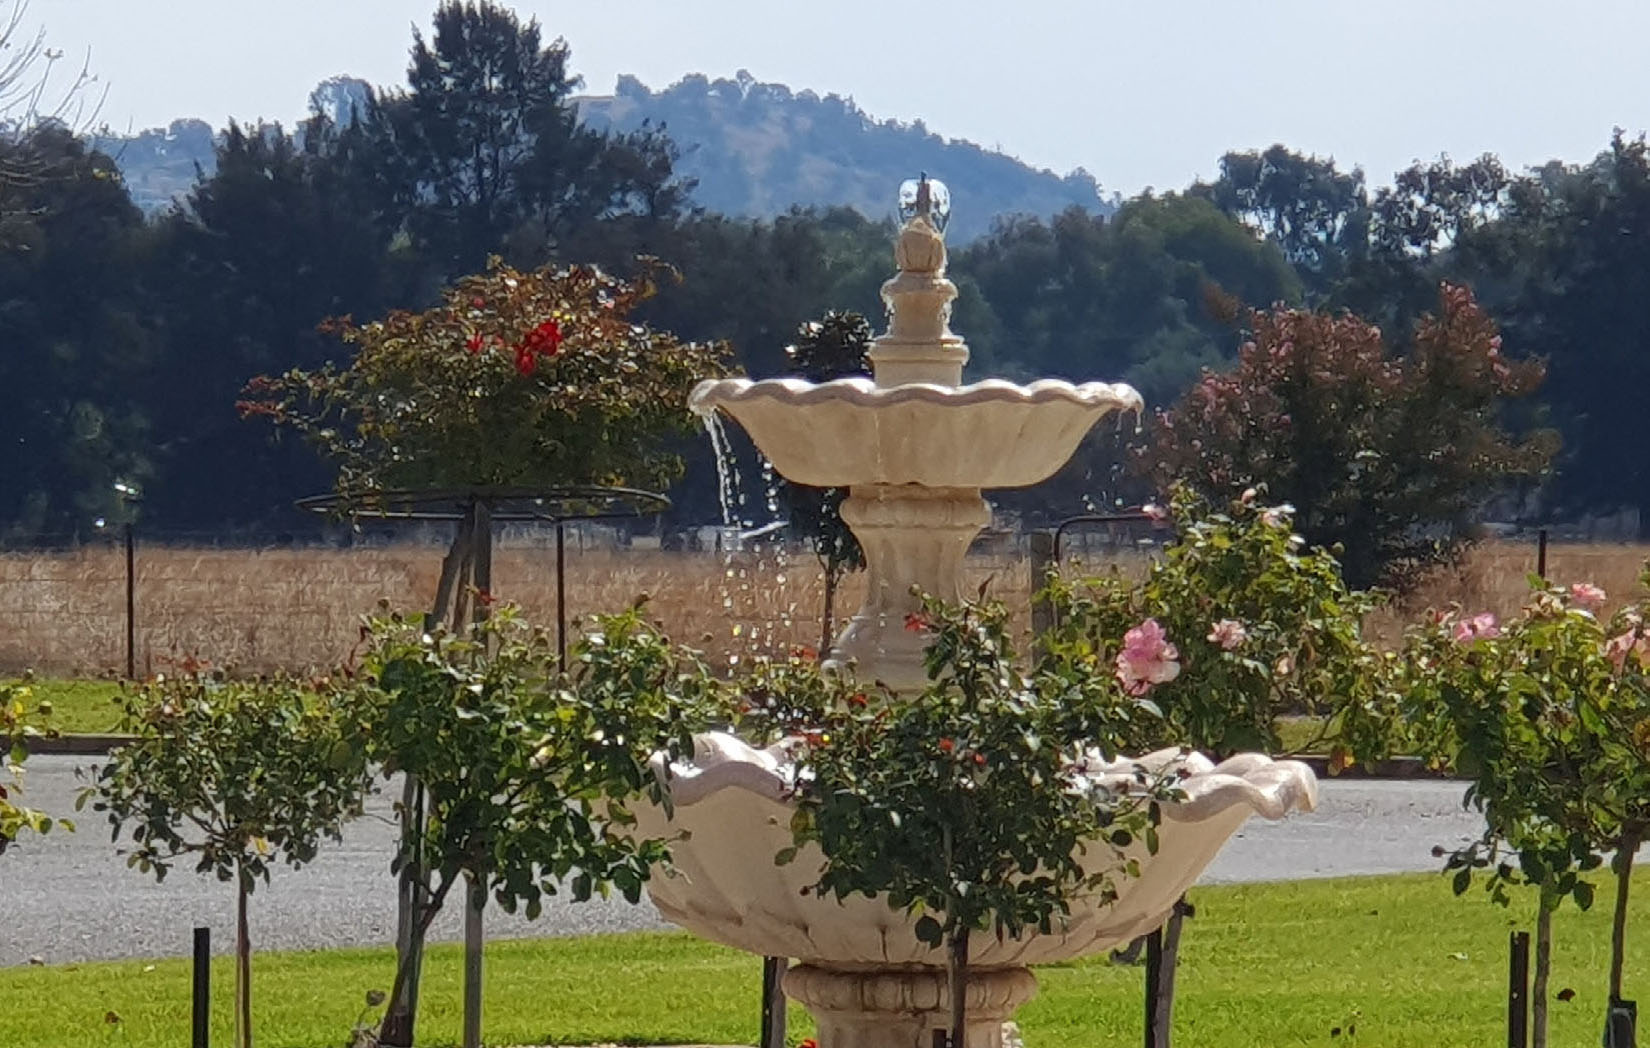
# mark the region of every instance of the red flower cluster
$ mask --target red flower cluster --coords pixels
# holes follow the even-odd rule
[[[558,352],[563,337],[558,323],[552,319],[541,323],[527,333],[522,342],[516,347],[515,366],[522,375],[531,375],[535,370],[538,356],[555,356]]]

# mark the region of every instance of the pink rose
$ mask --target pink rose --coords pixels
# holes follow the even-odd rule
[[[1604,646],[1604,653],[1619,671],[1625,668],[1627,660],[1631,656],[1642,665],[1650,661],[1650,636],[1642,633],[1636,624],[1623,633],[1609,639]]]
[[[1295,507],[1291,504],[1286,503],[1263,510],[1260,518],[1268,527],[1287,527],[1295,512]]]
[[[1606,593],[1602,588],[1590,583],[1574,583],[1569,588],[1569,596],[1572,603],[1581,608],[1588,611],[1597,611],[1604,603],[1606,599]]]
[[[1490,612],[1483,612],[1469,619],[1465,619],[1456,623],[1453,632],[1453,638],[1457,643],[1470,644],[1479,639],[1489,639],[1501,636],[1501,631],[1496,616]]]
[[[1223,619],[1213,624],[1207,639],[1226,651],[1233,651],[1244,643],[1248,637],[1247,630],[1241,622],[1231,619]]]
[[[1167,641],[1166,633],[1157,621],[1149,618],[1125,634],[1123,648],[1116,660],[1116,674],[1126,693],[1133,696],[1143,696],[1154,686],[1174,680],[1180,672],[1177,647]]]

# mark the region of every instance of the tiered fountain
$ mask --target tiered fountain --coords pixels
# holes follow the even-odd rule
[[[1040,381],[1023,386],[995,380],[960,385],[968,350],[947,325],[956,288],[945,276],[943,229],[949,206],[943,185],[925,180],[901,187],[903,227],[895,247],[899,273],[882,288],[892,321],[870,353],[875,376],[814,384],[792,379],[706,381],[694,390],[689,405],[703,415],[722,410],[740,423],[780,474],[798,483],[851,489],[841,511],[868,555],[869,589],[865,602],[835,644],[831,660],[898,692],[923,686],[922,634],[905,629],[906,615],[920,609],[916,591],[956,600],[965,550],[990,519],[981,489],[1031,485],[1054,474],[1097,420],[1118,410],[1141,410],[1140,396],[1126,385]],[[648,891],[663,916],[697,934],[759,955],[795,958],[783,988],[815,1014],[821,1048],[926,1048],[949,1017],[943,955],[918,941],[906,916],[873,899],[826,900],[802,890],[814,882],[823,857],[815,849],[780,867],[773,856],[792,843],[784,747],[758,750],[727,734],[700,736],[693,764],[672,769],[673,824],[658,809],[640,812],[645,833],[690,833],[673,848],[676,871],[653,878]],[[1002,1022],[1036,990],[1027,967],[1109,949],[1157,927],[1226,841],[1253,812],[1272,819],[1315,806],[1316,783],[1306,766],[1250,753],[1214,765],[1199,756],[1167,751],[1095,768],[1094,779],[1122,782],[1139,763],[1158,770],[1179,761],[1186,800],[1166,807],[1156,854],[1139,853],[1140,877],[1119,880],[1114,903],[1079,903],[1059,933],[979,942],[968,987],[966,1048],[1000,1048]],[[1113,862],[1108,848],[1094,848],[1094,862]]]

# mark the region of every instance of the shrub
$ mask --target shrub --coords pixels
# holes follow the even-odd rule
[[[1346,576],[1354,585],[1409,585],[1424,568],[1451,558],[1470,537],[1469,522],[1487,500],[1514,482],[1543,477],[1557,445],[1554,435],[1539,431],[1520,444],[1500,424],[1507,403],[1532,394],[1544,377],[1541,363],[1504,358],[1495,325],[1464,288],[1444,285],[1438,315],[1423,317],[1411,348],[1399,356],[1389,351],[1378,329],[1350,314],[1332,315],[1280,308],[1250,314],[1252,332],[1232,372],[1207,375],[1170,410],[1158,414],[1151,439],[1141,450],[1141,465],[1162,488],[1181,481],[1211,500],[1224,500],[1257,485],[1297,507],[1297,529],[1315,546],[1339,548]]]
[[[399,312],[361,326],[344,317],[327,325],[356,351],[350,365],[255,379],[244,391],[241,412],[297,429],[337,463],[339,494],[356,498],[381,490],[442,488],[477,485],[520,486],[619,484],[660,489],[681,474],[682,462],[662,442],[697,428],[684,404],[694,382],[725,373],[730,352],[724,343],[689,343],[631,320],[630,313],[653,292],[657,268],[630,283],[586,266],[519,272],[495,259],[484,273],[463,278],[442,293],[442,304],[423,313]]]
[[[1306,548],[1294,529],[1293,507],[1265,505],[1258,491],[1245,492],[1217,513],[1190,491],[1180,490],[1174,501],[1175,540],[1138,583],[1115,573],[1078,581],[1052,580],[1048,594],[1057,624],[1041,641],[1044,671],[1069,680],[1109,679],[1139,690],[1146,681],[1162,718],[1135,722],[1152,735],[1130,741],[1139,748],[1179,744],[1225,756],[1247,748],[1277,752],[1282,746],[1276,726],[1281,715],[1312,713],[1334,720],[1346,707],[1376,702],[1378,658],[1361,637],[1360,620],[1376,603],[1372,595],[1348,589],[1331,554]],[[1358,740],[1364,753],[1377,752],[1381,741],[1371,734]]]

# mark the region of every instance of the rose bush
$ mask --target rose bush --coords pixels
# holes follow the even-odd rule
[[[1650,600],[1642,596],[1607,620],[1598,616],[1606,594],[1591,583],[1558,588],[1532,577],[1532,596],[1517,616],[1503,624],[1487,613],[1438,612],[1408,631],[1402,650],[1389,659],[1389,690],[1381,726],[1397,744],[1471,780],[1465,800],[1485,816],[1483,837],[1455,850],[1440,849],[1458,894],[1467,891],[1478,873],[1495,900],[1508,904],[1512,885],[1534,888],[1542,925],[1565,898],[1587,909],[1597,893],[1591,875],[1611,855],[1616,890],[1609,983],[1612,1004],[1620,1000],[1625,947],[1627,893],[1634,856],[1650,829]],[[1545,951],[1538,945],[1537,1015],[1544,1007]],[[1650,568],[1641,581],[1650,586]]]
[[[817,843],[826,860],[813,891],[841,899],[857,893],[881,898],[892,908],[913,915],[916,936],[934,947],[947,945],[952,984],[952,1045],[960,1045],[969,937],[976,931],[1011,937],[1056,931],[1077,897],[1115,898],[1117,878],[1139,875],[1139,861],[1124,851],[1138,841],[1155,854],[1161,801],[1176,798],[1175,776],[1159,777],[1141,770],[1127,791],[1098,788],[1085,774],[1096,750],[1114,759],[1133,719],[1150,714],[1115,681],[1063,680],[1048,674],[1023,675],[1005,630],[1006,610],[999,604],[944,605],[930,600],[911,626],[929,632],[928,686],[913,694],[866,693],[850,678],[826,678],[799,659],[760,672],[744,716],[766,730],[792,728],[797,811],[792,823],[796,844],[775,861],[792,862],[802,844]]]
[[[1219,513],[1183,489],[1174,500],[1175,538],[1140,581],[1115,573],[1077,580],[1052,579],[1046,597],[1053,606],[1055,627],[1038,640],[1042,654],[1039,672],[1060,679],[1108,678],[1161,709],[1161,718],[1134,723],[1148,735],[1128,741],[1140,751],[1178,743],[1221,756],[1248,749],[1279,752],[1278,719],[1285,714],[1316,714],[1337,724],[1345,710],[1378,702],[1380,658],[1361,636],[1361,617],[1376,605],[1373,595],[1348,589],[1331,554],[1306,548],[1293,530],[1292,508],[1265,504],[1259,491],[1246,491]],[[1385,740],[1370,732],[1350,735],[1337,752],[1341,761],[1380,753]]]
[[[254,379],[243,392],[242,415],[263,417],[304,434],[338,465],[337,490],[349,498],[377,491],[479,486],[627,485],[659,490],[680,475],[682,464],[664,443],[697,427],[685,407],[687,393],[698,380],[727,373],[731,353],[725,343],[685,342],[633,320],[631,314],[669,271],[655,264],[629,282],[587,266],[520,272],[495,259],[484,273],[464,277],[442,292],[440,305],[422,312],[399,311],[365,325],[343,317],[326,325],[355,351],[350,365]]]

